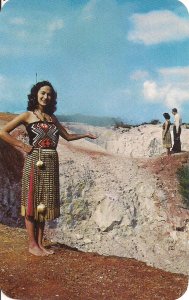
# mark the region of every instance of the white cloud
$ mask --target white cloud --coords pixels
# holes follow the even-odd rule
[[[49,32],[53,33],[53,32],[63,29],[64,25],[64,21],[62,19],[58,19],[53,21],[48,25]]]
[[[143,89],[144,97],[149,100],[154,101],[158,99],[158,90],[156,82],[152,81],[145,81],[143,85]]]
[[[165,42],[176,41],[186,39],[189,37],[189,20],[182,18],[178,16],[172,12],[167,10],[162,11],[154,11],[144,14],[136,14],[132,15],[131,20],[133,24],[134,28],[130,31],[128,35],[128,39],[133,42],[142,43],[146,45],[150,45],[157,44]]]
[[[156,80],[150,80],[144,81],[143,86],[143,93],[145,100],[156,103],[161,103],[166,105],[169,109],[175,107],[181,108],[184,103],[185,102],[189,101],[189,87],[188,83],[189,75],[189,67],[179,68],[174,68],[158,69],[158,76]]]
[[[88,20],[88,21],[93,19],[95,18],[94,13],[94,12],[99,1],[100,0],[90,0],[85,6],[82,11],[82,17],[84,20]]]
[[[64,28],[64,21],[61,19],[57,19],[53,21],[48,24],[47,29],[48,30],[45,38],[46,45],[49,45],[51,42],[54,34],[60,31]]]
[[[26,24],[25,19],[21,18],[15,18],[9,20],[8,25],[2,29],[2,37],[0,43],[0,55],[5,57],[9,55],[13,56],[32,55],[38,55],[41,51],[41,41],[43,41],[43,49],[48,52],[51,50],[50,45],[55,34],[60,32],[64,26],[64,21],[60,18],[47,22],[43,17],[43,20],[36,19],[34,20],[27,19],[27,23]],[[35,45],[35,47],[30,47],[30,45]],[[16,26],[21,25],[23,26]]]
[[[120,5],[114,0],[89,0],[82,9],[80,15],[80,19],[84,21],[89,21],[87,22],[94,21],[101,22],[102,19],[103,21],[103,26],[107,24],[108,22],[109,28],[116,22],[120,26],[124,26],[122,20],[128,13],[128,8],[127,10],[128,5],[124,4]]]
[[[174,81],[182,81],[184,82],[189,81],[189,67],[174,67],[172,68],[163,68],[159,69],[159,74],[164,77],[162,78],[168,79]]]

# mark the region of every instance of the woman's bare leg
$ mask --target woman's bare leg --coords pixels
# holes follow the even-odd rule
[[[43,238],[44,232],[45,222],[37,222],[37,230],[36,232],[38,244],[40,248],[43,252],[43,253],[47,255],[49,254],[53,254],[55,252],[52,250],[47,250],[43,245]]]
[[[43,256],[44,254],[44,253],[41,249],[36,241],[35,234],[35,222],[33,218],[29,217],[25,217],[25,223],[28,235],[29,241],[29,252],[34,255],[39,256]]]
[[[167,155],[170,156],[171,154],[170,148],[167,148]]]

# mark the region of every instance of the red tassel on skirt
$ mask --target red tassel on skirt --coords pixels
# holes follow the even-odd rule
[[[34,216],[33,198],[34,184],[33,185],[34,181],[34,169],[33,164],[31,169],[29,183],[28,198],[27,214],[29,216]]]

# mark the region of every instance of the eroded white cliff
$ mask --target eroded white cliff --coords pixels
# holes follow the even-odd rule
[[[87,140],[68,142],[61,140],[58,148],[60,163],[61,202],[61,217],[48,225],[46,233],[48,237],[57,242],[61,242],[84,251],[97,252],[101,254],[128,257],[132,257],[145,262],[150,265],[174,272],[187,274],[189,254],[188,249],[189,227],[189,213],[175,215],[170,209],[170,200],[165,187],[160,184],[158,178],[146,168],[142,168],[143,160],[148,161],[150,157],[156,157],[162,153],[161,140],[161,126],[150,125],[132,129],[128,131],[117,130],[87,126],[81,124],[73,125],[69,126],[72,131],[77,125],[77,130],[88,131],[99,134],[99,138],[95,142]],[[7,157],[6,145],[1,144],[0,180],[1,184],[1,197],[0,201],[1,209],[1,222],[15,225],[19,223],[20,187],[20,163],[23,159],[13,149]],[[186,128],[181,135],[184,141],[188,132]],[[189,145],[187,142],[182,144],[187,151]],[[174,196],[172,200],[174,207]]]

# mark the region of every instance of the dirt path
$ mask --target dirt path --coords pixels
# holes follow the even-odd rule
[[[23,300],[44,299],[52,300],[56,299],[67,300],[92,300],[90,299],[101,300],[105,299],[112,300],[131,300],[150,300],[154,299],[169,300],[174,300],[180,297],[186,291],[187,285],[187,276],[167,272],[147,266],[143,263],[133,259],[129,259],[113,257],[106,257],[91,253],[83,253],[59,244],[49,245],[55,249],[55,255],[47,256],[41,258],[30,255],[27,251],[27,239],[25,229],[11,228],[0,224],[0,234],[1,238],[0,249],[0,286],[3,292],[9,297]]]

